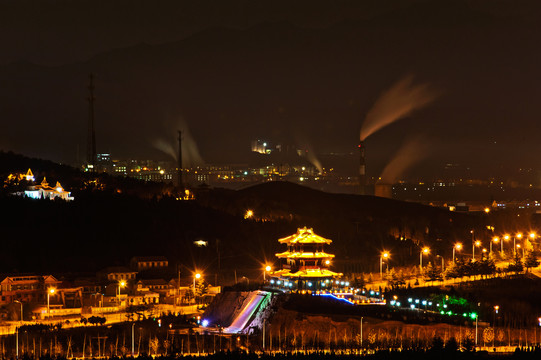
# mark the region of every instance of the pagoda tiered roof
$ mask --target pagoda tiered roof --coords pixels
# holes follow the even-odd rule
[[[289,245],[292,244],[331,244],[332,240],[324,238],[314,233],[312,228],[309,229],[306,227],[302,228],[298,228],[297,233],[284,238],[277,240],[281,243],[285,243]]]
[[[298,277],[307,278],[324,278],[341,276],[344,274],[334,272],[327,269],[321,268],[309,268],[303,269],[292,273],[289,269],[284,269],[273,272],[272,275],[278,277],[285,277],[294,278]]]
[[[275,254],[276,257],[281,258],[297,258],[301,259],[303,258],[316,259],[329,258],[333,258],[336,256],[335,255],[323,252],[295,252],[285,251],[287,252],[279,253]]]

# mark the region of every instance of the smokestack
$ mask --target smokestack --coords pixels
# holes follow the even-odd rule
[[[178,181],[178,186],[181,188],[185,187],[184,186],[183,178],[182,159],[182,131],[178,130]]]
[[[366,195],[366,169],[365,154],[365,150],[364,141],[361,141],[359,145],[360,155],[359,177],[360,193],[362,195]]]

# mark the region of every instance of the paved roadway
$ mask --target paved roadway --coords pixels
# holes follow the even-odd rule
[[[66,317],[47,319],[43,320],[27,321],[22,322],[16,321],[8,321],[0,323],[0,336],[4,335],[15,334],[15,328],[22,325],[43,324],[55,324],[62,323],[62,328],[70,328],[84,326],[83,324],[75,321],[76,320],[80,320],[81,316],[79,315]],[[160,304],[145,313],[146,316],[158,315],[162,313],[166,313],[195,314],[201,312],[197,309],[198,305],[178,306],[164,304]],[[87,318],[91,316],[102,316],[106,318],[106,325],[127,321],[127,313],[124,311],[119,312],[100,314],[86,314],[82,316]],[[70,324],[66,324],[66,320],[70,320]]]

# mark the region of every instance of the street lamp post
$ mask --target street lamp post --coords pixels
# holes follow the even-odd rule
[[[522,245],[522,256],[524,259],[524,248]],[[518,243],[516,246],[517,249],[520,249],[521,247],[520,243],[519,245]]]
[[[493,348],[495,344],[496,330],[495,324],[496,314],[498,314],[499,308],[499,306],[497,305],[494,306],[493,322],[492,326],[494,330],[493,344]]]
[[[516,240],[518,237],[519,241],[522,237],[522,234],[521,233],[517,233],[513,238],[514,244],[514,252],[513,254],[515,258],[516,256],[516,248],[517,248],[516,244]]]
[[[20,307],[20,313],[21,311],[20,320],[20,325],[18,326],[22,325],[23,321],[23,303],[17,300],[14,300],[15,303],[19,303]],[[16,357],[18,360],[19,352],[18,347],[19,343],[18,338],[18,327],[15,328],[16,338]]]
[[[125,280],[121,280],[120,282],[119,280],[118,287],[118,291],[117,296],[120,296],[121,292],[121,288],[124,288],[126,286],[126,282]]]
[[[478,240],[476,241],[471,245],[473,245],[472,248],[473,249],[472,254],[472,260],[475,261],[475,247],[477,247],[481,246],[481,241]]]
[[[121,303],[120,296],[121,292],[121,288],[124,288],[126,285],[126,281],[124,280],[120,280],[118,284],[118,291],[117,296],[119,308],[120,308]]]
[[[445,269],[444,268],[444,257],[440,255],[438,255],[436,256],[441,258],[441,263],[442,273],[443,273]]]
[[[495,236],[496,237],[493,237],[491,242],[490,243],[490,254],[492,254],[492,244],[493,242],[496,243],[500,241],[499,237]]]
[[[429,254],[430,250],[428,247],[424,247],[424,249],[423,247],[420,253],[420,268],[422,272],[422,266],[423,268],[422,264],[423,254]]]
[[[475,333],[475,345],[477,348],[478,342],[478,314],[476,314],[476,316],[475,321],[476,319],[475,328],[476,328]]]
[[[201,277],[201,274],[199,273],[195,273],[193,280],[193,290],[194,302],[195,304],[196,290],[196,278],[198,281]]]
[[[50,295],[54,294],[56,289],[54,288],[49,288],[47,292],[47,314],[48,320],[50,317]]]
[[[266,280],[266,273],[271,271],[272,269],[270,265],[267,265],[265,268],[263,273],[264,277],[264,283]]]
[[[456,250],[460,251],[462,248],[462,244],[460,243],[456,243],[453,248],[453,264],[455,261],[455,250]]]
[[[475,252],[475,237],[474,230],[472,230],[470,231],[471,235],[472,249],[473,249],[472,254],[472,259],[474,262],[475,258],[474,254]]]
[[[506,242],[507,241],[510,239],[510,236],[507,234],[505,234],[503,238]],[[503,240],[501,244],[501,250],[503,255]]]
[[[382,271],[383,259],[388,259],[390,255],[387,251],[385,251],[381,253],[380,258],[380,280],[383,280]]]

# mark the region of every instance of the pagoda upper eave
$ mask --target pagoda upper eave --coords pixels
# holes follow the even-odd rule
[[[325,269],[317,268],[319,269],[308,269],[300,270],[296,272],[291,272],[287,269],[276,271],[271,274],[271,276],[279,277],[292,278],[325,278],[338,277],[343,275],[342,273],[338,273]]]
[[[293,252],[285,251],[287,252],[279,253],[275,254],[276,257],[281,258],[293,258],[308,259],[313,258],[317,259],[334,258],[335,256],[336,255],[326,253],[324,252]]]
[[[292,244],[331,244],[332,240],[324,238],[320,236],[315,234],[312,229],[309,229],[305,227],[298,229],[297,233],[284,238],[277,240],[281,243]]]

